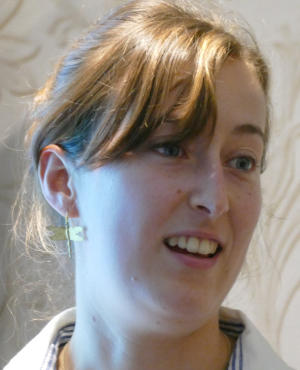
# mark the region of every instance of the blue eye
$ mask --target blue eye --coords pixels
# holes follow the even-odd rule
[[[244,156],[239,156],[241,157],[234,158],[231,160],[229,162],[230,165],[238,170],[246,172],[249,172],[255,170],[258,166],[256,162],[252,157]]]
[[[180,145],[172,143],[166,143],[162,144],[159,144],[155,145],[154,149],[162,155],[168,157],[179,157],[183,155],[183,150],[180,146]]]

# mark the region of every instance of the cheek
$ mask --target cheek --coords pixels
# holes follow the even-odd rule
[[[234,204],[234,226],[237,239],[242,241],[247,244],[249,243],[253,234],[255,228],[258,221],[261,209],[261,192],[260,185],[257,186],[244,192],[235,198]]]
[[[261,191],[260,185],[258,185],[256,189],[247,193],[247,200],[248,206],[251,212],[249,215],[251,218],[250,222],[252,222],[256,225],[257,222],[261,211],[262,200]]]
[[[131,269],[136,270],[140,265],[146,271],[151,268],[151,259],[156,258],[161,251],[162,242],[171,219],[181,201],[183,190],[177,186],[158,177],[150,179],[146,176],[135,177],[136,181],[122,187],[127,190],[127,201],[124,199],[122,208],[123,220],[118,229],[118,233],[122,241],[122,247],[119,251],[119,256],[123,261],[127,261]],[[145,261],[150,263],[145,265]],[[138,259],[139,263],[135,263]]]
[[[171,215],[170,214],[177,206],[182,197],[184,190],[178,185],[178,180],[168,176],[162,171],[141,171],[138,176],[130,176],[126,179],[124,187],[128,192],[128,198],[131,200],[129,212],[135,213],[137,218],[136,221],[138,222],[144,218],[153,218],[152,222],[156,222],[157,217],[160,219]]]

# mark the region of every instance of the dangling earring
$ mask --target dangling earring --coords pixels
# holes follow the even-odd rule
[[[67,240],[68,254],[70,259],[71,257],[71,241],[79,241],[79,242],[84,240],[83,235],[79,235],[80,233],[83,234],[83,227],[79,226],[70,227],[68,213],[65,217],[65,225],[64,227],[60,227],[50,226],[46,228],[51,231],[53,234],[50,236],[51,240],[57,241],[66,240]]]

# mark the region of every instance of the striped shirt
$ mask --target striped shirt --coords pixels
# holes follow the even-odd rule
[[[236,343],[231,356],[229,364],[227,368],[227,370],[243,370],[243,355],[242,340],[242,336],[240,335],[243,331],[245,327],[242,323],[238,323],[229,321],[220,320],[219,323],[220,328],[227,336],[232,337],[236,339]]]
[[[242,338],[241,334],[244,329],[244,324],[228,321],[220,320],[219,324],[222,331],[227,335],[236,339],[236,342],[227,370],[243,370],[243,361]],[[40,370],[56,370],[56,366],[59,352],[64,346],[71,338],[75,327],[75,323],[71,323],[63,327],[59,330],[57,335],[54,340],[49,347],[48,351],[43,364]]]
[[[41,368],[41,370],[56,370],[57,361],[58,359],[58,355],[60,351],[64,346],[64,345],[68,343],[71,338],[74,331],[75,325],[75,323],[71,323],[63,327],[59,330],[57,335],[54,340],[50,345],[43,364]]]

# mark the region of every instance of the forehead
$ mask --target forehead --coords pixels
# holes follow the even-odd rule
[[[267,115],[267,109],[266,98],[257,76],[256,72],[253,67],[240,60],[230,59],[225,62],[216,75],[215,84],[215,96],[217,108],[217,120],[215,129],[219,132],[226,130],[241,134],[246,133],[255,133],[262,138],[265,143],[266,139],[265,134]],[[159,130],[164,132],[173,131],[180,131],[176,124],[177,119],[181,116],[181,106],[177,104],[180,99],[181,94],[185,95],[184,91],[188,91],[191,87],[191,72],[192,66],[190,65],[181,71],[183,72],[174,82],[168,98],[165,102],[165,109],[169,112],[167,122],[165,122]],[[204,131],[210,132],[211,127],[209,118],[207,127]]]
[[[250,124],[260,128],[260,130],[264,133],[267,119],[267,111],[266,98],[256,74],[253,68],[242,61],[236,60],[230,60],[223,65],[216,77],[216,93],[218,120],[224,122],[225,126],[230,126]]]

